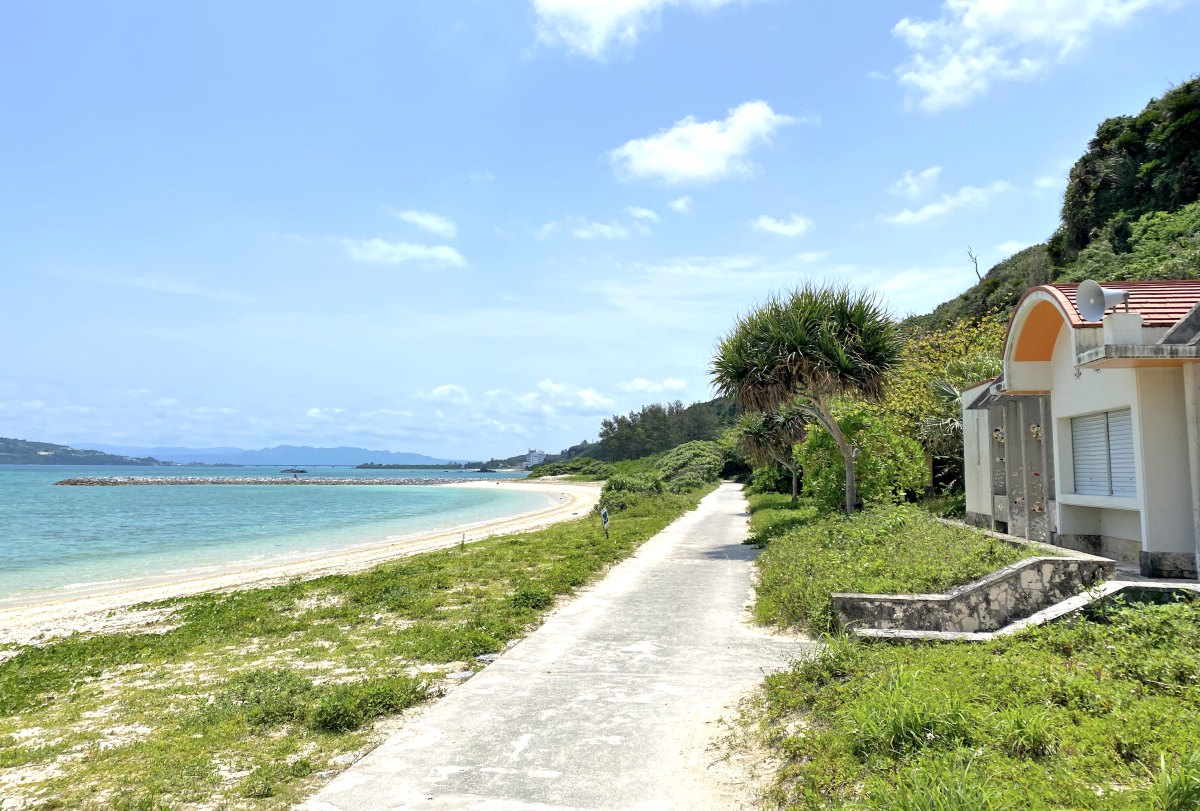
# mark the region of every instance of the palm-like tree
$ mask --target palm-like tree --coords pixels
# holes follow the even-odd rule
[[[718,393],[735,398],[746,411],[769,411],[792,402],[829,431],[845,463],[846,513],[851,514],[858,499],[853,461],[858,453],[841,431],[831,410],[832,400],[848,393],[876,400],[882,393],[887,375],[901,360],[901,338],[895,324],[874,295],[842,286],[823,287],[804,285],[783,296],[775,296],[741,319],[719,343],[709,369]]]
[[[809,419],[803,409],[791,402],[771,412],[744,412],[737,423],[739,443],[743,452],[756,462],[763,463],[773,461],[788,470],[791,475],[791,501],[798,500],[798,477],[799,467],[793,454],[793,448],[796,443],[803,440]]]

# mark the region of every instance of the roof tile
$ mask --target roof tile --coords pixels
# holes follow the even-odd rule
[[[1150,327],[1171,327],[1190,312],[1200,301],[1200,280],[1174,280],[1170,281],[1128,282],[1103,282],[1102,287],[1111,290],[1129,290],[1128,310],[1142,315],[1144,325]],[[1089,322],[1082,319],[1076,304],[1078,283],[1044,285],[1033,289],[1044,290],[1057,298],[1070,319],[1073,328],[1102,327],[1101,322]],[[1124,309],[1118,304],[1118,310]]]

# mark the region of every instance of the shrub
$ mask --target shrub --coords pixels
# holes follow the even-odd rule
[[[635,506],[646,496],[660,494],[665,491],[662,479],[656,476],[629,474],[614,474],[609,477],[601,491],[601,497],[597,509],[606,508],[611,512],[618,512]]]
[[[354,730],[382,715],[393,714],[423,701],[428,696],[428,688],[426,684],[406,676],[392,676],[376,679],[368,679],[358,683],[334,685],[316,704],[309,719],[309,726],[316,731],[333,732],[342,732]]]
[[[549,607],[553,602],[553,595],[545,589],[533,586],[525,586],[518,589],[512,596],[511,601],[514,607],[520,609],[539,610]]]
[[[543,464],[533,467],[528,474],[528,478],[535,478],[564,475],[569,475],[584,479],[590,479],[597,480],[607,478],[612,469],[611,465],[597,459],[589,457],[579,457],[570,460]]]
[[[310,680],[290,670],[279,668],[254,670],[231,679],[216,702],[219,707],[242,715],[249,724],[267,726],[303,719],[315,693],[315,688]]]
[[[855,463],[858,495],[864,505],[899,502],[904,498],[906,491],[921,491],[927,483],[928,472],[924,452],[916,441],[902,434],[892,418],[876,414],[863,404],[844,404],[839,409],[838,424],[848,440],[859,450]],[[830,434],[815,424],[802,444],[797,445],[796,456],[803,470],[803,492],[823,508],[831,512],[843,509],[845,496],[845,471],[842,458]]]
[[[725,464],[725,457],[717,443],[708,441],[692,441],[678,446],[667,452],[657,461],[655,466],[670,492],[684,492],[691,489],[697,489],[709,483],[717,481]]]

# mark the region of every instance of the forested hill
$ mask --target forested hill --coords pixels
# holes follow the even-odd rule
[[[1086,152],[1070,170],[1058,229],[1045,244],[1032,246],[995,265],[979,283],[927,315],[909,319],[910,325],[938,329],[961,319],[977,321],[989,312],[1009,313],[1027,286],[1052,282],[1071,282],[1091,278],[1102,281],[1200,278],[1200,76],[1178,86],[1148,104],[1138,116],[1119,115],[1101,123]]]
[[[564,450],[550,461],[586,456],[612,462],[638,458],[662,452],[692,440],[714,440],[735,423],[739,412],[735,404],[725,397],[705,402],[699,402],[686,406],[680,401],[650,404],[626,415],[615,415],[602,421],[598,443],[585,442]]]
[[[161,464],[158,460],[151,458],[137,458],[115,455],[93,450],[83,450],[55,444],[0,437],[0,464],[90,465],[125,465],[152,466]]]

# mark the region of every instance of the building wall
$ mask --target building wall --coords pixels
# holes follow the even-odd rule
[[[1141,519],[1145,551],[1194,554],[1191,484],[1183,385],[1182,368],[1144,368],[1137,370],[1139,423],[1135,421],[1135,438],[1141,437],[1139,465],[1139,495],[1144,493]]]
[[[988,520],[992,514],[992,456],[989,450],[990,434],[987,409],[965,409],[963,416],[964,452],[964,483],[966,495],[965,509],[968,516],[978,516],[970,520],[982,525],[991,526]],[[970,403],[980,396],[991,382],[963,391],[963,403]]]
[[[1087,549],[1128,562],[1135,562],[1142,545],[1141,500],[1145,490],[1139,474],[1138,497],[1134,499],[1075,495],[1071,427],[1071,417],[1126,408],[1131,408],[1134,428],[1135,458],[1140,458],[1138,430],[1139,418],[1137,378],[1133,369],[1076,369],[1075,362],[1077,348],[1074,344],[1075,330],[1064,328],[1057,337],[1051,363],[1051,401],[1055,419],[1054,462],[1058,490],[1057,509],[1057,528],[1061,544],[1072,548]]]

